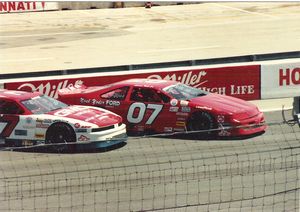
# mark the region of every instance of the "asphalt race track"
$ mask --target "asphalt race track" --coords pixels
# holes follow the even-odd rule
[[[149,210],[178,211],[235,211],[240,209],[256,211],[297,211],[299,207],[299,149],[300,130],[297,125],[292,127],[285,124],[272,124],[264,135],[242,139],[194,140],[190,137],[168,138],[129,138],[127,145],[113,151],[98,153],[74,154],[54,154],[1,151],[0,172],[0,211],[28,211],[145,211]],[[281,112],[266,113],[268,123],[282,122]]]

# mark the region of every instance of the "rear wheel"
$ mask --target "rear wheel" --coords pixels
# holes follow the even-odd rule
[[[195,134],[198,139],[200,134],[201,138],[204,135],[211,135],[215,134],[216,131],[211,131],[209,130],[216,129],[216,123],[214,118],[210,113],[206,112],[195,112],[197,113],[192,114],[188,122],[188,127],[187,125],[188,131],[202,131]]]

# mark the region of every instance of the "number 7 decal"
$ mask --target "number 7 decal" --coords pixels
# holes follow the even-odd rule
[[[2,131],[1,133],[0,131],[0,137],[5,138],[10,136],[12,132],[15,128],[19,121],[19,117],[17,116],[13,116],[1,115],[0,118],[0,124],[6,124]]]
[[[140,123],[143,119],[145,115],[146,111],[146,109],[153,109],[153,112],[146,122],[146,124],[152,124],[155,119],[161,111],[163,107],[163,105],[153,104],[148,104],[147,107],[144,103],[140,103],[139,102],[135,103],[132,103],[134,104],[130,105],[127,116],[127,119],[129,123],[133,123],[135,124]],[[140,109],[138,114],[137,117],[134,117],[133,114],[136,108]]]

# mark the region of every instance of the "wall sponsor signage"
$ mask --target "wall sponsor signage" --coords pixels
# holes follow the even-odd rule
[[[5,13],[22,12],[39,11],[54,10],[58,10],[58,3],[54,2],[33,1],[10,1],[8,2],[0,2],[0,13]]]
[[[292,63],[285,63],[266,65],[261,65],[261,94],[262,99],[267,98],[274,98],[291,97],[300,95],[300,62],[296,62]]]
[[[87,86],[103,85],[127,79],[136,78],[163,79],[171,80],[181,82],[191,86],[215,93],[223,94],[240,98],[246,100],[251,100],[260,99],[260,65],[251,65],[249,66],[239,66],[225,67],[201,69],[162,71],[151,71],[147,72],[129,71],[124,74],[116,75],[116,72],[108,72],[104,75],[102,74],[98,76],[89,76],[87,73],[86,77],[70,78],[61,79],[49,80],[40,80],[21,82],[4,83],[4,87],[7,89],[31,91],[38,91],[52,97],[57,98],[57,93],[59,89],[65,88],[68,86],[74,86],[83,84]]]

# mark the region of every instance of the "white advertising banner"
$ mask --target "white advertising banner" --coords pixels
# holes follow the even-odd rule
[[[2,2],[1,0],[0,5],[0,13],[6,13],[25,12],[43,11],[54,10],[58,10],[58,3],[56,2],[52,2],[30,1],[25,1],[7,2]]]
[[[261,64],[261,99],[290,97],[300,96],[300,61],[295,62],[289,62],[269,64]]]

